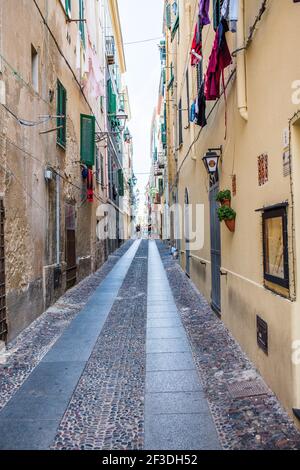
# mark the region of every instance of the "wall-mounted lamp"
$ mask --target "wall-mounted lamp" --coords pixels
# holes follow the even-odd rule
[[[219,161],[222,155],[222,147],[219,148],[209,149],[202,159],[205,167],[209,175],[213,175],[217,173]]]

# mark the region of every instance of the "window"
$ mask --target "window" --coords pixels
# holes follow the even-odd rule
[[[170,80],[169,80],[167,88],[168,88],[168,92],[171,88],[173,93],[173,84],[175,79],[174,72],[174,68],[173,63],[171,63],[170,68]]]
[[[35,46],[31,45],[31,78],[33,87],[36,92],[40,91],[39,90],[39,60],[38,53],[34,47]]]
[[[103,156],[99,151],[97,147],[96,152],[96,182],[102,186],[104,186],[104,160]]]
[[[277,208],[270,208],[270,210],[265,210],[263,214],[263,237],[264,259],[264,276],[265,280],[272,283],[288,289],[289,285],[288,247],[287,224],[287,211],[286,206],[280,206]]]
[[[91,115],[85,115],[81,114],[81,142],[80,146],[81,148],[80,152],[81,158],[81,162],[85,164],[91,168],[95,163],[95,117]]]
[[[171,6],[170,4],[166,4],[166,24],[169,29],[171,28],[172,21],[171,18]]]
[[[186,75],[186,89],[187,107],[187,111],[188,109],[187,116],[187,125],[189,128],[190,122],[189,117],[190,99],[189,82],[189,72],[187,68]]]
[[[57,82],[57,117],[58,115],[57,122],[57,143],[63,147],[64,149],[66,145],[66,106],[67,94],[65,89],[59,80]]]
[[[213,15],[213,22],[214,30],[216,31],[218,27],[221,20],[221,7],[223,2],[220,0],[213,0],[213,8],[214,6]]]
[[[178,125],[179,131],[178,135],[179,139],[179,146],[181,146],[183,142],[183,138],[182,119],[182,99],[180,99],[178,106]]]
[[[81,37],[82,42],[85,48],[85,24],[83,20],[84,20],[84,0],[79,0],[79,29]]]
[[[124,176],[123,171],[124,170],[120,169],[118,171],[118,193],[120,197],[123,197],[124,195]]]

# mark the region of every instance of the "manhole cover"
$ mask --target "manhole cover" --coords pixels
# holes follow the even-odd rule
[[[260,380],[253,380],[249,381],[245,381],[228,384],[228,389],[233,399],[252,397],[264,395],[269,395],[270,392],[267,386]]]

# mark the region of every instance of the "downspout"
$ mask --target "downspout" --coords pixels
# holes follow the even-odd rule
[[[239,0],[239,11],[237,33],[237,42],[238,46],[237,61],[237,95],[238,107],[241,117],[246,121],[248,121],[247,91],[246,90],[246,60],[245,37],[245,20],[244,16],[245,10],[245,0]]]
[[[60,264],[60,177],[57,173],[56,176],[56,263],[58,267]]]

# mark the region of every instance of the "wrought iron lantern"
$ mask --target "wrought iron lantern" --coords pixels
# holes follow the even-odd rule
[[[207,153],[204,156],[202,160],[206,169],[208,174],[212,176],[216,174],[218,170],[219,161],[221,157],[222,149],[222,147],[221,147],[217,149],[209,149]]]

